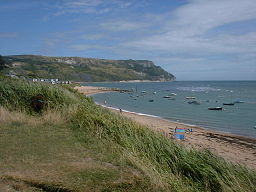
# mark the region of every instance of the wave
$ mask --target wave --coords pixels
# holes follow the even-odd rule
[[[221,89],[214,88],[210,87],[178,87],[175,89],[182,91],[186,91],[199,92],[214,91],[221,91]]]

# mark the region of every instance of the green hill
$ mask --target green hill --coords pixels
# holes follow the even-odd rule
[[[72,57],[52,57],[33,55],[17,55],[15,56],[4,56],[3,59],[7,62],[9,67],[4,70],[4,73],[13,73],[19,76],[34,78],[57,78],[61,80],[84,81],[96,82],[103,81],[110,81],[133,80],[167,81],[175,80],[175,77],[158,66],[155,66],[152,61],[144,60],[111,60],[90,58]]]
[[[113,113],[94,104],[91,99],[80,94],[69,86],[52,85],[8,78],[0,76],[0,182],[0,191],[40,191],[51,192],[55,191],[72,192],[97,191],[129,191],[133,192],[140,191],[157,192],[161,191],[182,192],[251,192],[256,190],[256,172],[241,166],[230,163],[208,151],[189,150],[176,143],[175,141],[119,115]],[[45,106],[41,112],[34,112],[30,99],[39,94],[44,97]]]

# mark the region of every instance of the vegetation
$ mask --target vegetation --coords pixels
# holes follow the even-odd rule
[[[174,80],[175,78],[173,75],[163,70],[161,67],[155,66],[153,62],[145,60],[110,60],[89,58],[71,57],[51,57],[31,55],[21,55],[17,56],[5,56],[6,61],[8,61],[10,68],[4,73],[12,72],[20,76],[28,77],[33,78],[57,78],[62,80],[85,81],[109,81],[132,80],[160,80],[165,81]]]
[[[190,191],[233,191],[250,192],[256,189],[256,172],[241,166],[234,165],[208,151],[187,150],[168,138],[145,127],[113,113],[94,104],[90,98],[82,96],[71,88],[58,86],[52,86],[0,77],[0,133],[0,191],[8,190],[27,191]],[[42,113],[34,113],[28,98],[40,93],[47,98],[47,106]]]
[[[1,55],[0,56],[0,70],[3,70],[5,67],[6,62],[5,61]]]

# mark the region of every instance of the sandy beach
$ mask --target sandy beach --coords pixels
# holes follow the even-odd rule
[[[119,91],[121,90],[112,88],[101,87],[85,86],[77,86],[73,88],[76,89],[81,93],[86,95],[90,95],[103,92]]]
[[[221,132],[213,131],[206,129],[194,126],[189,126],[181,123],[175,122],[170,121],[159,118],[143,115],[139,115],[135,113],[127,112],[122,112],[121,116],[123,115],[132,120],[147,126],[152,129],[159,131],[166,135],[168,137],[173,138],[174,132],[175,127],[188,129],[192,129],[192,132],[185,133],[186,139],[179,142],[189,148],[204,149],[208,149],[229,161],[235,163],[240,164],[256,169],[256,139]],[[78,91],[86,95],[89,95],[109,91],[115,91],[110,88],[97,87],[85,86],[75,87]],[[120,114],[119,110],[112,110]]]

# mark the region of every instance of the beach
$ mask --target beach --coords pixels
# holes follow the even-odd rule
[[[119,89],[111,88],[101,87],[85,86],[76,86],[73,88],[77,90],[81,93],[86,95],[90,95],[98,93],[106,92],[115,91],[120,91]]]
[[[247,166],[247,167],[256,169],[256,139],[217,131],[213,131],[199,127],[186,125],[181,123],[150,116],[137,114],[132,112],[124,112],[120,113],[119,110],[111,109],[113,111],[130,119],[139,123],[147,126],[147,127],[156,131],[159,131],[168,137],[173,138],[175,128],[192,129],[192,132],[185,132],[185,140],[178,140],[178,142],[188,148],[194,148],[200,150],[207,149],[217,154],[227,160],[233,163]],[[117,91],[110,88],[99,87],[85,86],[81,86],[79,87],[75,87],[78,91],[88,96],[93,94],[100,93],[108,91]]]

